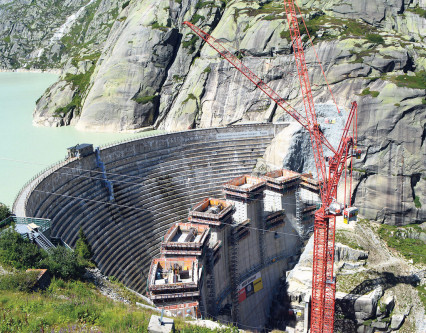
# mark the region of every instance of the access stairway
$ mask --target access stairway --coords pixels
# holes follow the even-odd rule
[[[55,248],[51,241],[40,232],[35,232],[35,231],[31,233],[31,240],[35,242],[39,247],[47,251],[49,251],[53,248]]]

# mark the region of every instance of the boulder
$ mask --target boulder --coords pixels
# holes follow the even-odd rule
[[[371,325],[371,327],[378,329],[381,331],[383,331],[387,330],[387,329],[389,325],[389,323],[387,322],[378,321],[374,321]]]
[[[368,253],[369,252],[360,250],[352,249],[351,247],[338,243],[336,243],[335,250],[335,261],[353,261],[364,260],[368,258]]]
[[[394,308],[395,304],[395,299],[393,295],[389,296],[382,302],[380,302],[380,304],[377,309],[382,312],[381,315],[381,316],[386,317],[391,313]]]
[[[405,315],[401,314],[402,315],[393,315],[391,319],[390,329],[391,328],[393,330],[398,330],[401,326],[403,323],[405,319]]]

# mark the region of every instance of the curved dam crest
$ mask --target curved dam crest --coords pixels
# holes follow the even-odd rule
[[[189,208],[202,199],[209,196],[223,197],[221,189],[223,183],[244,173],[250,173],[276,135],[289,124],[282,124],[260,124],[187,131],[145,138],[101,149],[100,156],[105,166],[108,179],[113,184],[115,199],[111,203],[108,199],[108,192],[102,182],[96,163],[95,154],[73,160],[44,175],[35,187],[28,192],[28,196],[25,200],[25,215],[52,219],[51,237],[61,237],[69,246],[74,246],[81,225],[94,249],[94,260],[104,274],[115,276],[133,289],[142,293],[145,289],[150,260],[159,254],[158,246],[161,237],[173,223],[186,219]]]

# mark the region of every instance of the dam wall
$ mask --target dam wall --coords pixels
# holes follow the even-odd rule
[[[70,160],[42,174],[41,178],[29,184],[29,188],[23,189],[20,193],[26,197],[16,199],[24,203],[25,216],[48,218],[52,220],[51,236],[61,238],[73,248],[77,239],[79,228],[82,227],[93,249],[93,259],[104,274],[116,277],[127,286],[139,292],[145,291],[151,260],[159,255],[161,239],[172,224],[187,220],[189,209],[202,199],[211,196],[223,198],[222,184],[242,174],[251,172],[258,158],[262,157],[267,147],[278,133],[289,125],[283,124],[252,124],[181,132],[140,139],[102,148],[99,154],[107,172],[103,174],[97,163],[95,154]],[[114,199],[110,200],[104,177],[113,184]]]

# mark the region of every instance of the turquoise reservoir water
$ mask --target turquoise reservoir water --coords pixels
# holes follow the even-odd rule
[[[66,148],[79,143],[92,143],[96,146],[120,140],[141,136],[141,133],[137,134],[129,133],[122,134],[118,133],[96,133],[76,131],[73,127],[51,128],[32,126],[32,115],[35,105],[35,101],[41,96],[45,89],[57,80],[58,76],[54,74],[40,73],[17,73],[0,73],[0,201],[11,207],[15,197],[23,185],[34,175],[48,166],[58,161],[63,160],[67,153]]]

